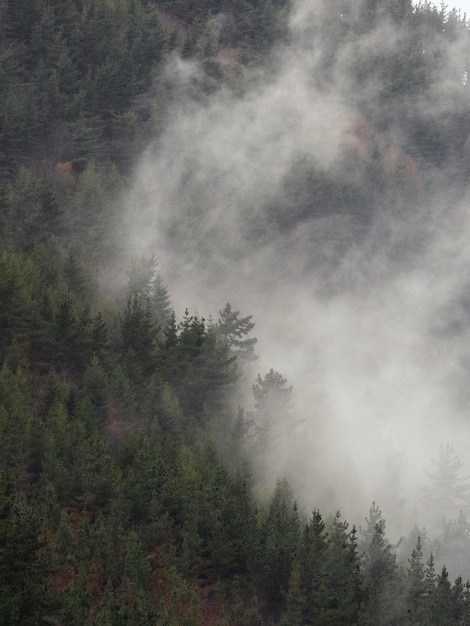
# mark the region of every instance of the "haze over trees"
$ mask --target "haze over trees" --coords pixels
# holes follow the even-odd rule
[[[296,290],[276,290],[295,276],[322,276],[314,286],[320,295],[337,293],[353,273],[345,252],[361,241],[374,261],[394,220],[405,224],[402,234],[387,241],[389,257],[412,266],[420,251],[431,249],[424,230],[412,228],[422,208],[440,198],[447,211],[439,224],[444,232],[453,206],[464,200],[469,179],[470,102],[467,81],[470,53],[469,24],[456,10],[403,0],[312,3],[314,20],[303,4],[283,0],[172,0],[0,0],[0,625],[164,625],[459,625],[470,624],[470,481],[452,443],[444,441],[431,460],[427,488],[412,496],[434,515],[430,531],[413,520],[401,539],[390,539],[380,502],[373,502],[357,526],[347,521],[340,492],[322,468],[326,425],[318,416],[312,439],[296,398],[296,382],[261,359],[263,344],[255,335],[269,325],[269,304],[259,319],[241,305],[250,274],[262,299],[270,283],[287,328],[295,311]],[[468,292],[461,290],[450,314],[441,307],[431,329],[442,342],[467,338]],[[189,284],[202,274],[220,286],[229,267],[234,270],[233,293],[207,313],[199,312]],[[310,92],[279,89],[278,66],[283,78],[307,72]],[[326,381],[326,358],[307,379],[312,387]],[[281,108],[275,126],[254,124],[276,104]],[[208,129],[222,119],[224,153]],[[327,342],[336,343],[335,310],[329,309]],[[380,281],[365,262],[359,287]],[[295,56],[315,64],[293,73],[286,70]],[[171,289],[170,278],[187,273],[187,290]],[[383,498],[400,510],[404,494],[391,490]],[[144,221],[150,197],[161,206],[157,217]],[[348,485],[337,456],[327,466]],[[371,381],[394,376],[379,367],[370,374]],[[461,349],[459,375],[465,375],[468,353]],[[305,103],[317,122],[305,122],[302,113]],[[307,329],[308,306],[295,325]],[[160,177],[155,187],[147,173],[154,166]],[[245,129],[229,125],[235,110]],[[252,107],[257,96],[265,103],[261,113]],[[364,455],[351,438],[352,456]],[[299,472],[305,486],[300,505]],[[286,149],[283,132],[294,138]],[[361,311],[354,331],[361,335]],[[344,110],[354,107],[353,124]],[[178,132],[188,140],[182,151]],[[304,353],[311,348],[304,331]]]

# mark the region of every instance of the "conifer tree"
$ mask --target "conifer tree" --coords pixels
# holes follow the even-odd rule
[[[407,620],[411,624],[420,623],[423,613],[423,607],[426,595],[425,574],[425,568],[423,560],[423,553],[421,536],[418,537],[416,545],[412,552],[407,572]]]
[[[151,305],[155,316],[162,329],[166,327],[170,320],[172,310],[171,305],[171,301],[168,288],[161,275],[157,270],[155,278],[152,297],[151,298]]]
[[[455,453],[454,446],[450,444],[440,445],[439,458],[430,460],[435,469],[428,474],[432,484],[427,489],[423,495],[423,499],[426,504],[438,519],[444,517],[448,519],[453,517],[461,511],[465,512],[470,506],[470,487],[469,478],[461,475],[463,464]]]
[[[291,487],[286,480],[278,480],[272,496],[267,516],[261,531],[261,538],[260,571],[262,584],[265,589],[275,614],[283,608],[284,597],[287,592],[294,562],[298,554],[300,534],[299,525],[299,517],[296,504],[293,498]]]
[[[262,441],[276,440],[278,427],[277,422],[284,420],[287,412],[292,392],[292,386],[287,386],[287,379],[283,377],[280,373],[271,368],[263,378],[259,373],[253,386],[253,394],[255,402],[255,408],[254,417],[257,430]]]
[[[436,626],[456,626],[459,622],[452,592],[452,587],[447,569],[444,565],[436,580],[436,585],[431,604],[432,608],[432,623]]]
[[[366,519],[367,525],[362,534],[362,540],[359,545],[359,549],[362,553],[362,569],[365,587],[367,612],[371,623],[393,624],[395,620],[400,619],[405,610],[402,601],[402,591],[400,587],[400,575],[396,559],[396,555],[392,546],[387,539],[385,531],[386,523],[379,508],[374,502]]]
[[[157,347],[158,327],[152,315],[148,300],[142,302],[136,292],[133,297],[129,297],[126,307],[120,318],[120,332],[118,349],[121,356],[123,365],[130,380],[135,383],[143,383],[155,370],[157,362]]]
[[[32,507],[28,505],[23,493],[17,491],[3,469],[0,473],[0,574],[0,622],[5,625],[32,626],[42,623],[53,608],[52,593],[49,584],[48,572],[41,560],[40,552],[45,546],[40,537],[40,522]]]
[[[238,310],[233,310],[231,304],[227,303],[222,311],[219,312],[219,319],[216,326],[218,335],[219,333],[230,347],[240,359],[255,360],[254,347],[257,342],[255,337],[248,337],[249,333],[253,330],[254,324],[252,321],[252,315],[240,318],[240,314]]]
[[[324,522],[319,510],[314,510],[310,519],[303,532],[299,553],[299,573],[300,579],[299,583],[301,596],[303,623],[312,624],[319,623],[325,603],[325,594],[329,592],[326,588],[326,573],[324,565],[327,552],[327,535]]]
[[[347,522],[342,520],[338,512],[331,521],[325,523],[327,547],[326,557],[322,565],[325,571],[325,590],[320,613],[320,622],[326,626],[339,626],[343,624],[356,624],[363,608],[363,580],[360,568],[360,560],[357,547],[356,531],[354,527],[349,532]]]

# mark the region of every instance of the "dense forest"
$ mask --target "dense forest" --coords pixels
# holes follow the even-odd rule
[[[414,523],[398,541],[389,539],[380,501],[370,503],[357,526],[345,520],[341,498],[328,499],[329,485],[299,502],[292,474],[322,447],[310,449],[303,418],[295,404],[296,384],[274,367],[261,367],[263,320],[239,308],[237,291],[207,314],[198,313],[190,291],[171,291],[176,273],[156,235],[134,246],[136,221],[143,231],[160,230],[190,278],[210,268],[212,282],[223,281],[225,266],[236,266],[239,290],[248,273],[243,263],[246,248],[266,251],[252,263],[256,274],[266,260],[273,272],[259,282],[290,280],[282,262],[302,276],[328,268],[321,294],[337,291],[350,276],[340,263],[341,252],[393,218],[411,225],[422,208],[439,198],[446,211],[463,200],[470,180],[470,102],[466,68],[470,67],[470,27],[464,15],[443,5],[405,0],[311,2],[314,20],[302,4],[285,0],[0,0],[0,625],[120,626],[355,625],[470,625],[470,483],[452,443],[443,443],[432,459],[428,489],[421,493],[422,506],[437,519],[438,531]],[[281,169],[276,132],[257,133],[250,127],[252,91],[275,80],[277,68],[290,55],[316,59],[309,80],[318,94],[336,93],[355,113],[343,146],[327,164],[316,155],[328,151],[319,134],[314,150],[297,142],[306,131],[297,118],[280,117],[287,133],[300,133]],[[209,175],[199,168],[200,154],[191,151],[194,128],[205,129],[198,112],[208,111],[210,125],[235,104],[251,136],[253,181],[228,177],[242,156],[228,130],[233,161],[221,159],[214,143],[201,144],[211,165]],[[167,212],[158,224],[137,219],[137,206],[150,204],[156,188],[138,186],[146,161],[178,170],[178,177],[165,180]],[[392,259],[413,261],[425,236],[411,229],[390,247]],[[464,314],[449,320],[436,319],[433,331],[443,338],[463,336]],[[273,171],[253,147],[270,140]],[[324,224],[334,225],[333,245],[327,245]],[[230,211],[238,198],[241,206],[239,223]],[[284,460],[287,440],[297,452]],[[468,373],[468,355],[462,353],[462,372]],[[460,311],[467,310],[468,294],[459,300]],[[182,149],[175,125],[188,141]],[[304,245],[291,245],[302,230]],[[328,121],[333,136],[339,116]],[[249,188],[249,200],[235,189]],[[363,281],[374,281],[365,268]]]

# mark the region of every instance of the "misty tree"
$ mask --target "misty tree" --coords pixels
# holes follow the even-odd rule
[[[153,254],[149,257],[144,256],[132,258],[130,265],[127,271],[128,281],[126,292],[127,297],[137,296],[141,300],[150,299],[152,293],[158,265],[158,264]]]
[[[436,579],[435,558],[433,553],[431,553],[427,561],[424,573],[425,577],[425,594],[430,597],[434,591],[436,583]]]
[[[127,297],[136,297],[143,303],[147,302],[151,312],[162,329],[164,329],[170,320],[171,312],[171,306],[168,288],[163,279],[158,269],[158,263],[152,254],[150,257],[144,256],[137,258],[133,258],[128,269],[128,282],[126,290]]]
[[[431,462],[435,469],[428,474],[432,484],[423,494],[423,499],[427,507],[431,509],[436,516],[447,518],[456,516],[461,511],[468,511],[470,506],[470,477],[466,476],[461,476],[461,470],[463,465],[455,453],[454,446],[450,444],[440,445],[439,457],[436,459],[432,458]]]
[[[418,536],[416,545],[412,552],[407,571],[407,599],[408,611],[411,623],[418,622],[418,624],[421,617],[426,596],[425,575],[425,567],[423,559],[423,550],[421,536]]]
[[[315,509],[303,532],[299,548],[297,592],[302,624],[309,624],[320,623],[321,611],[324,604],[324,595],[326,591],[324,583],[325,577],[325,571],[324,564],[327,558],[327,533],[325,529],[325,523],[318,509]],[[291,610],[293,594],[291,592],[290,605]],[[295,592],[295,585],[292,591]]]
[[[42,243],[46,244],[48,239],[61,233],[63,226],[63,216],[60,204],[53,188],[26,168],[21,167],[13,184],[9,186],[5,204],[3,208],[4,217],[6,221],[7,231],[11,236],[18,249],[31,250],[35,244]]]
[[[275,445],[280,445],[284,428],[289,415],[289,407],[292,391],[292,386],[287,386],[287,379],[283,377],[280,373],[271,368],[263,378],[259,373],[252,388],[255,403],[254,408],[254,420],[255,426],[258,436],[258,440],[262,447]]]
[[[402,595],[400,587],[401,580],[395,550],[388,540],[385,533],[386,523],[381,511],[374,501],[369,512],[369,518],[366,518],[366,527],[362,532],[362,536],[358,547],[362,557],[362,571],[364,578],[367,608],[372,624],[394,624],[399,615],[404,611],[401,601]]]
[[[287,379],[283,377],[280,373],[271,368],[263,379],[259,373],[253,387],[253,393],[255,401],[255,406],[258,411],[270,412],[268,410],[274,410],[277,406],[286,407],[290,400],[292,392],[292,386],[287,386]]]
[[[299,516],[296,503],[294,499],[291,487],[286,480],[282,479],[277,481],[274,491],[272,495],[268,512],[261,529],[260,576],[263,587],[272,607],[277,611],[284,605],[284,599],[288,588],[293,566],[298,554],[300,536],[299,521]]]
[[[105,168],[89,164],[78,177],[64,216],[72,241],[85,257],[94,261],[109,259],[113,252],[116,241],[115,237],[116,233],[115,224],[118,194],[123,190],[123,182],[116,168],[112,167]]]
[[[149,301],[142,302],[135,293],[133,297],[129,297],[125,308],[119,319],[119,329],[118,352],[130,380],[137,384],[153,373],[156,365],[157,355],[157,332],[158,328],[150,309]]]
[[[172,312],[171,303],[168,287],[164,281],[159,271],[157,271],[153,287],[153,293],[151,299],[151,305],[157,320],[162,328],[166,327],[170,320]]]
[[[457,589],[453,589],[446,566],[442,566],[441,573],[437,576],[435,589],[431,601],[430,606],[432,613],[428,622],[437,626],[458,626],[463,623],[460,621],[463,607],[463,590],[461,587],[461,581],[457,585]]]
[[[240,359],[253,360],[257,358],[254,352],[254,347],[257,342],[257,338],[248,336],[253,329],[255,324],[252,321],[252,315],[244,317],[240,317],[240,312],[233,309],[230,303],[227,303],[222,311],[219,312],[219,319],[216,325],[217,333],[222,336],[231,349]]]
[[[219,419],[224,415],[223,404],[229,385],[235,380],[233,366],[235,356],[231,354],[228,346],[217,335],[213,326],[207,324],[205,319],[196,315],[192,317],[187,309],[182,320],[177,325],[174,315],[170,315],[169,322],[164,330],[164,340],[160,353],[162,377],[173,387],[183,411],[187,416],[205,420],[216,415],[211,412],[217,410]]]
[[[470,565],[468,561],[468,555],[470,552],[470,520],[461,510],[456,519],[444,520],[443,529],[439,543],[439,561],[449,563],[454,571],[466,577],[470,577]]]

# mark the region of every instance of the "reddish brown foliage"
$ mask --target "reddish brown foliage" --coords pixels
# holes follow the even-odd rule
[[[62,162],[56,163],[56,167],[57,169],[66,173],[72,173],[72,162],[70,161],[65,161],[67,162]]]
[[[72,590],[75,586],[77,578],[77,574],[74,568],[70,567],[65,567],[53,576],[53,586],[57,594],[61,594],[68,590]]]

